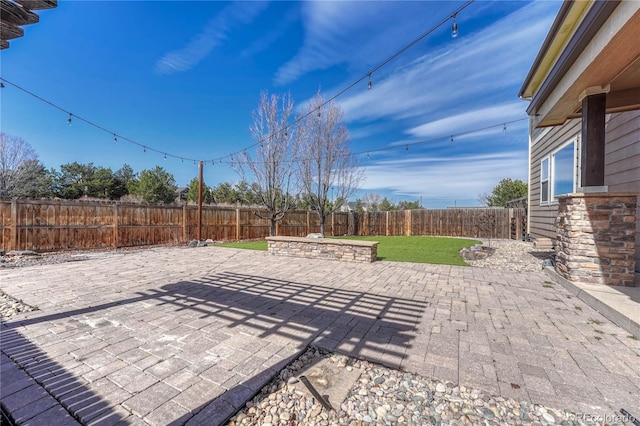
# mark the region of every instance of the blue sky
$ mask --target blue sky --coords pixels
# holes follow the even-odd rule
[[[113,135],[74,119],[69,127],[66,114],[8,84],[1,91],[1,131],[27,140],[48,168],[75,161],[119,169],[125,162],[138,171],[160,165],[173,174],[180,186],[197,176],[197,165],[171,156],[203,160],[219,159],[253,144],[248,131],[261,92],[290,93],[299,109],[320,89],[326,98],[338,93],[460,7],[464,1],[249,2],[95,1],[61,1],[56,9],[39,12],[41,22],[25,28],[25,34],[0,53],[2,77],[73,113],[122,136],[116,144]],[[458,14],[459,37],[451,38],[451,20],[372,74],[373,89],[367,90],[366,79],[335,100],[344,111],[353,151],[358,153],[366,178],[358,195],[376,192],[395,201],[421,199],[424,207],[478,206],[478,193],[489,192],[504,177],[527,180],[528,120],[506,125],[506,133],[501,123],[526,118],[526,103],[516,95],[559,8],[561,1],[476,1]],[[205,165],[204,179],[209,186],[240,179],[226,162]],[[131,139],[158,152],[125,142],[122,138]],[[494,125],[490,130],[473,131]]]

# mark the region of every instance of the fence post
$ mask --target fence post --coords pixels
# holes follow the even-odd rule
[[[12,199],[11,204],[11,234],[10,241],[8,249],[11,250],[18,250],[18,226],[17,222],[18,218],[18,203],[17,199]]]
[[[306,231],[306,235],[309,235],[310,233],[310,213],[307,209],[306,216],[306,227],[307,227]]]
[[[331,231],[331,235],[335,236],[335,225],[334,216],[334,212],[332,212],[331,215],[331,227],[332,227]]]
[[[187,207],[187,203],[183,204],[183,242],[188,242],[188,217],[187,212],[188,214]]]
[[[236,240],[240,240],[240,212],[239,208],[236,208]]]
[[[405,210],[405,235],[410,236],[412,235],[412,210]]]
[[[385,236],[389,236],[389,217],[390,213],[391,212],[387,211],[385,213]]]
[[[119,214],[118,203],[116,202],[113,207],[113,243],[114,249],[117,249],[119,244],[118,238],[119,234],[118,228],[119,222]]]

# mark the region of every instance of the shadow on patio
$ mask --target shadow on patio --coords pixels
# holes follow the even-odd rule
[[[77,424],[75,418],[84,424],[101,421],[105,424],[116,424],[127,416],[114,411],[112,406],[89,387],[87,382],[53,360],[46,353],[15,330],[2,327],[0,334],[2,345],[2,361],[0,365],[0,396],[3,411],[8,414],[13,424],[53,424],[68,425]],[[68,413],[73,413],[74,418]]]
[[[234,413],[266,383],[313,342],[321,347],[398,368],[417,333],[416,327],[428,303],[393,297],[381,296],[347,289],[312,285],[252,275],[221,272],[197,280],[172,283],[137,293],[133,297],[105,302],[83,308],[16,321],[6,325],[10,328],[25,327],[35,323],[64,320],[69,326],[86,329],[97,342],[110,336],[109,326],[87,329],[86,319],[113,318],[122,324],[120,330],[141,343],[138,349],[161,356],[165,362],[172,359],[220,390],[205,400],[181,398],[184,410],[166,423],[212,424],[213,419],[223,421]],[[141,410],[133,408],[134,412],[143,417],[165,402],[181,400],[178,390],[154,406],[143,406],[155,396],[145,394],[153,385],[133,396]],[[74,340],[64,341],[73,352]],[[167,335],[178,335],[176,340],[167,340]],[[133,405],[124,400],[123,406],[130,409]],[[158,375],[157,382],[165,381],[166,377]],[[155,374],[154,366],[144,370]],[[74,414],[84,407],[77,407]]]

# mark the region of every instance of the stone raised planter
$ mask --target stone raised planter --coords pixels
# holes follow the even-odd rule
[[[378,242],[325,238],[312,238],[278,236],[274,237],[267,237],[268,247],[268,253],[273,255],[282,256],[326,259],[353,262],[371,263],[377,260],[377,248]]]

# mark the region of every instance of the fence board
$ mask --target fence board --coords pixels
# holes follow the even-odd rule
[[[197,208],[193,206],[152,206],[106,202],[94,202],[59,200],[0,200],[0,250],[28,250],[47,251],[71,249],[121,247],[185,242],[197,238]],[[325,225],[326,235],[415,235],[458,236],[480,238],[523,238],[526,231],[526,209],[454,209],[351,213],[337,212],[328,216]],[[269,221],[256,215],[257,209],[204,206],[202,214],[202,238],[215,240],[260,239],[269,235]],[[290,211],[277,226],[277,235],[302,236],[320,231],[319,218],[315,212]]]

